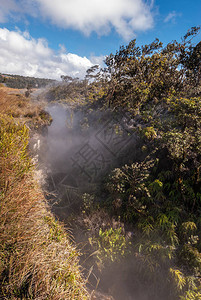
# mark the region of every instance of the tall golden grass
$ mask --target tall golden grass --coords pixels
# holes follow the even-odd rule
[[[25,122],[32,128],[37,128],[44,125],[50,124],[51,120],[52,120],[48,113],[46,113],[43,109],[43,108],[42,104],[36,103],[32,101],[30,101],[30,98],[26,98],[21,90],[13,89],[4,87],[0,87],[0,113],[9,116],[13,118],[20,123]]]
[[[0,117],[0,299],[31,299],[42,300],[48,299],[52,300],[67,299],[87,299],[89,298],[86,288],[86,282],[82,276],[79,264],[78,252],[70,242],[64,226],[56,220],[50,211],[40,188],[34,179],[34,170],[27,150],[29,138],[29,132],[26,126],[18,123],[5,114],[1,114]]]

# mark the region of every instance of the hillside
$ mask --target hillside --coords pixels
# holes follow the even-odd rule
[[[12,88],[18,89],[31,88],[41,88],[45,87],[49,85],[52,85],[56,83],[56,80],[47,79],[43,78],[39,78],[24,76],[8,74],[1,74],[0,72],[0,83],[2,83],[6,85],[7,87]]]

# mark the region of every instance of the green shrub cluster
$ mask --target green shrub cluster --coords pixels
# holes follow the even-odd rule
[[[90,70],[87,75],[95,81],[88,83],[88,90],[93,91],[87,108],[93,109],[98,107],[102,110],[110,108],[114,112],[125,112],[135,121],[132,129],[138,137],[139,156],[128,164],[115,169],[105,180],[105,188],[103,192],[105,200],[101,207],[110,212],[110,218],[120,219],[124,226],[132,231],[131,245],[128,252],[125,235],[120,228],[108,227],[104,228],[101,224],[91,242],[98,254],[98,258],[107,265],[107,260],[116,261],[120,258],[131,257],[135,260],[136,272],[141,283],[153,288],[151,296],[159,300],[161,289],[167,289],[167,299],[201,299],[201,240],[201,148],[201,79],[200,42],[197,46],[192,45],[192,38],[200,29],[195,27],[187,32],[181,43],[174,41],[163,47],[162,43],[156,40],[149,45],[138,47],[135,40],[131,41],[126,47],[122,46],[119,51],[107,57],[105,61],[106,68],[97,73],[97,68]],[[132,160],[132,149],[130,149],[131,154],[128,160]]]

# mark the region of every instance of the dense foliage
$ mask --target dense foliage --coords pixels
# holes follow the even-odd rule
[[[132,158],[132,148],[128,160],[128,164],[115,169],[111,173],[105,180],[103,190],[104,200],[97,206],[95,201],[92,210],[82,214],[85,225],[90,231],[90,242],[92,246],[98,253],[97,258],[99,262],[108,264],[108,259],[113,261],[130,257],[134,261],[135,279],[138,273],[138,288],[142,283],[142,290],[146,285],[149,292],[149,297],[155,299],[163,298],[188,300],[193,299],[201,299],[201,189],[201,59],[201,44],[193,45],[192,39],[200,29],[195,27],[188,31],[181,42],[173,41],[164,47],[157,39],[149,45],[138,47],[135,40],[131,41],[127,46],[123,46],[114,54],[109,55],[105,61],[106,67],[100,70],[95,66],[89,70],[84,81],[77,83],[67,78],[65,83],[52,91],[56,98],[69,102],[72,94],[71,86],[75,85],[79,91],[76,95],[84,104],[90,127],[90,113],[94,108],[109,109],[113,111],[127,112],[133,121],[132,130],[138,137],[139,156],[129,163]],[[106,218],[108,226],[103,220],[93,231],[92,218],[99,213],[102,219]],[[108,218],[119,220],[121,225],[114,227]],[[128,229],[131,237],[126,238]],[[105,216],[103,212],[110,211]],[[100,197],[100,191],[96,198]]]

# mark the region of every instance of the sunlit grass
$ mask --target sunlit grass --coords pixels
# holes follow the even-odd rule
[[[82,276],[79,264],[78,253],[74,246],[69,242],[69,238],[62,224],[56,221],[50,211],[40,188],[34,179],[34,169],[27,151],[29,136],[29,131],[25,125],[19,123],[14,119],[8,116],[8,105],[4,105],[4,114],[0,114],[0,287],[0,299],[88,299],[88,294],[85,285],[85,281]]]

